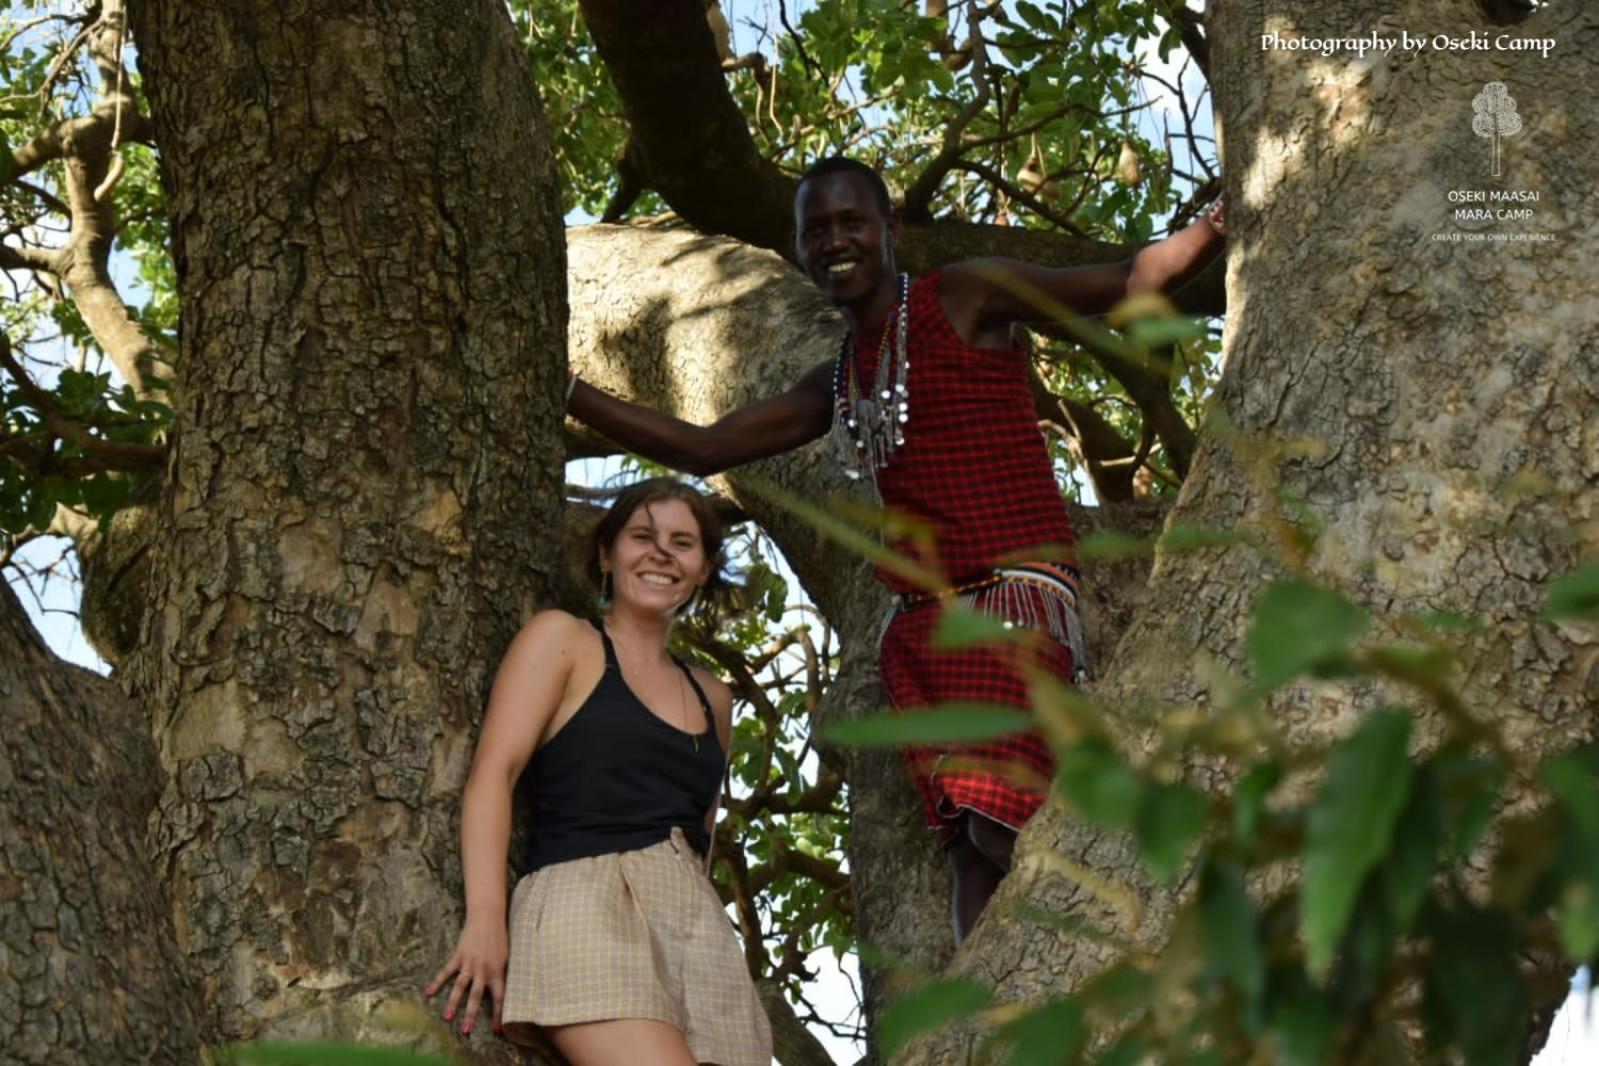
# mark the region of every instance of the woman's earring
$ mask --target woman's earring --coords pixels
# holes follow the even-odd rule
[[[611,576],[609,569],[604,569],[602,572],[599,591],[599,599],[602,604],[610,602],[611,592],[610,586]]]

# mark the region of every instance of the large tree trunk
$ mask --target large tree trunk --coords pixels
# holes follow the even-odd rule
[[[59,660],[46,649],[10,588],[0,584],[0,698],[7,738],[0,757],[0,1013],[5,1063],[47,1064],[92,1061],[108,1064],[196,1061],[199,1041],[195,1012],[164,891],[145,850],[145,826],[161,788],[161,773],[143,716],[105,679]]]
[[[1593,93],[1599,15],[1592,5],[1554,3],[1517,28],[1520,35],[1558,38],[1558,53],[1439,51],[1358,61],[1260,49],[1266,30],[1334,38],[1356,27],[1404,27],[1413,35],[1496,33],[1471,2],[1393,4],[1371,0],[1331,7],[1294,0],[1233,0],[1213,10],[1213,70],[1230,188],[1227,365],[1218,400],[1231,434],[1206,440],[1171,520],[1220,529],[1257,528],[1286,519],[1276,488],[1304,502],[1319,529],[1307,568],[1383,617],[1448,610],[1487,623],[1462,641],[1462,688],[1473,706],[1496,717],[1513,747],[1533,756],[1593,735],[1599,649],[1593,625],[1551,625],[1534,619],[1548,579],[1573,568],[1596,544],[1599,426],[1590,414],[1599,398],[1599,308],[1591,286],[1599,271],[1590,177],[1599,167],[1593,140],[1576,133],[1599,122]],[[1247,609],[1279,566],[1241,548],[1157,557],[1146,610],[1135,620],[1098,695],[1114,704],[1209,705],[1213,695],[1201,658],[1242,673]],[[1058,849],[1102,876],[1135,880],[1128,843],[1048,810],[1023,835],[1019,865],[953,968],[994,982],[1002,999],[1024,1001],[1073,988],[1105,963],[1096,946],[1013,916],[1013,905],[1024,902],[1116,924],[1098,900],[1033,861],[1045,849]],[[1368,708],[1406,692],[1294,686],[1270,707],[1296,740],[1340,734]],[[1505,82],[1519,103],[1525,130],[1504,144],[1504,180],[1490,178],[1488,144],[1472,134],[1472,99],[1490,79]],[[1532,222],[1466,225],[1453,220],[1448,190],[1502,188],[1540,192]],[[904,1061],[964,1063],[978,1033],[957,1026],[911,1045]],[[1552,243],[1452,243],[1432,235],[1478,229],[1554,233]],[[1149,895],[1142,937],[1158,943],[1170,899]],[[1308,277],[1325,279],[1318,290],[1282,301]],[[1424,720],[1423,740],[1440,731]]]
[[[462,913],[456,835],[457,804],[489,678],[511,634],[552,586],[562,483],[558,406],[564,363],[563,247],[550,152],[529,67],[501,4],[489,1],[171,3],[140,4],[134,26],[162,156],[183,317],[173,448],[151,589],[155,610],[127,674],[148,706],[167,782],[154,825],[154,858],[173,895],[179,944],[196,977],[207,1038],[363,1030],[380,1004],[411,1000],[448,954]]]

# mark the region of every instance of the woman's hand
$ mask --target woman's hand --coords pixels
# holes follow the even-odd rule
[[[453,974],[455,978],[443,1015],[446,1022],[453,1022],[465,996],[465,1012],[460,1029],[462,1035],[470,1035],[485,991],[493,1000],[495,1032],[499,1032],[502,1024],[504,991],[508,956],[507,933],[504,922],[474,921],[469,918],[452,956],[425,990],[425,995],[430,998],[437,994]]]

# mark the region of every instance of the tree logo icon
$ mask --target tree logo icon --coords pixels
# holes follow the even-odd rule
[[[1482,91],[1474,98],[1472,127],[1475,134],[1492,140],[1492,176],[1501,177],[1500,137],[1518,134],[1522,127],[1514,98],[1509,95],[1506,85],[1498,81],[1485,83]]]

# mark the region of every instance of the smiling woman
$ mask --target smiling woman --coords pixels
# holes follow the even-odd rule
[[[715,677],[673,658],[665,645],[674,618],[724,588],[721,526],[700,494],[673,479],[657,478],[624,489],[588,538],[585,565],[608,611],[593,622],[559,611],[542,611],[516,636],[498,672],[462,807],[462,854],[468,915],[455,952],[427,990],[433,996],[454,978],[443,1016],[470,1033],[485,993],[493,1000],[497,1031],[526,1044],[547,1038],[575,1066],[656,1062],[767,1066],[772,1056],[769,1025],[705,867],[730,734],[731,691]],[[519,882],[507,908],[505,877],[514,792],[528,795],[532,828]]]

